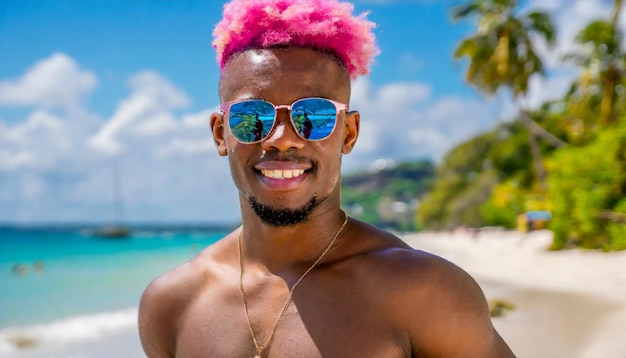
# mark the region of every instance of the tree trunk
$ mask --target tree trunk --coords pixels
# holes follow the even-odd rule
[[[601,103],[600,124],[603,126],[607,126],[613,123],[615,119],[615,111],[616,85],[619,78],[619,70],[611,66],[603,75],[603,93]]]
[[[547,173],[544,166],[541,152],[537,138],[540,137],[555,147],[560,147],[567,144],[543,128],[532,119],[521,102],[522,98],[518,98],[519,117],[518,117],[522,124],[527,128],[529,137],[529,145],[531,152],[538,188],[544,194],[547,190]]]
[[[529,139],[529,145],[531,152],[533,161],[533,165],[535,172],[538,186],[541,192],[545,192],[547,190],[547,186],[546,182],[547,178],[547,174],[543,164],[543,160],[539,145],[535,133],[531,130],[528,131]]]
[[[611,21],[612,26],[615,28],[617,27],[619,19],[619,15],[621,11],[623,3],[623,0],[615,0],[614,3],[614,10]]]
[[[521,122],[526,128],[528,132],[528,142],[532,157],[532,160],[538,187],[541,192],[545,192],[547,189],[546,179],[547,181],[547,174],[543,164],[543,160],[539,144],[537,140],[538,132],[537,128],[539,128],[546,133],[560,141],[555,137],[537,124],[531,119],[526,110],[522,108],[520,109],[519,118]],[[555,146],[561,146],[557,142]]]
[[[613,62],[606,71],[601,74],[602,83],[604,87],[601,103],[600,123],[603,127],[611,124],[616,120],[615,109],[617,95],[615,87],[621,82],[621,75],[620,70]],[[618,25],[619,17],[623,4],[623,0],[614,0],[614,8],[610,23],[613,31],[613,36],[618,36]]]
[[[553,146],[557,148],[566,145],[566,143],[549,132],[542,127],[533,120],[528,114],[526,110],[522,109],[519,115],[520,121],[526,126],[528,130],[536,136],[541,138]]]

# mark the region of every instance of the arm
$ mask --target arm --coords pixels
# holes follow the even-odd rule
[[[144,292],[141,299],[139,309],[139,333],[142,346],[148,358],[171,358],[175,357],[174,353],[175,339],[175,320],[177,312],[171,292],[176,292],[168,273],[152,281]]]
[[[432,266],[432,271],[429,280],[430,286],[428,293],[423,302],[428,302],[426,310],[419,310],[424,319],[414,319],[411,331],[411,339],[414,345],[413,350],[414,356],[427,357],[499,358],[514,357],[513,353],[492,325],[486,300],[479,286],[467,273],[456,266],[442,259],[436,259]]]

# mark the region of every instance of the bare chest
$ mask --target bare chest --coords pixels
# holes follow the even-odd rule
[[[196,305],[190,309],[182,320],[175,341],[176,357],[192,358],[199,357],[396,357],[411,356],[410,345],[385,314],[385,312],[379,311],[367,301],[330,293],[313,299],[307,299],[306,295],[296,295],[281,319],[275,324],[279,314],[280,308],[269,303],[259,302],[249,307],[250,325],[246,319],[242,302],[238,296],[220,301],[205,300],[205,305]],[[259,346],[268,345],[259,355],[251,334],[256,336]],[[275,325],[275,333],[268,343],[269,338]]]

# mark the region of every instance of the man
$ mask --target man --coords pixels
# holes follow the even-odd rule
[[[351,14],[353,6],[333,0],[235,0],[226,6],[224,18],[215,31],[215,44],[222,72],[219,85],[222,112],[211,115],[211,127],[219,155],[228,157],[231,173],[239,192],[243,225],[200,253],[197,257],[152,282],[144,293],[140,307],[140,336],[148,357],[509,357],[514,356],[492,326],[483,294],[473,279],[455,265],[425,252],[414,250],[394,235],[349,217],[340,209],[340,158],[353,150],[359,133],[360,113],[349,109],[350,79],[367,72],[372,56],[376,54],[371,22]],[[243,120],[257,114],[264,128],[260,141],[249,135],[255,128]],[[313,123],[307,138],[303,127],[292,119],[306,115]]]

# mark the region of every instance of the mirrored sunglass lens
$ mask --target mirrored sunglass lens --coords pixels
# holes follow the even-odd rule
[[[319,140],[328,137],[332,132],[336,123],[337,115],[336,109],[333,103],[325,99],[310,98],[297,101],[292,107],[292,118],[297,131],[302,138],[313,140]]]
[[[229,113],[229,122],[230,130],[237,139],[243,142],[254,142],[265,138],[270,131],[274,121],[275,115],[274,106],[267,102],[259,100],[248,100],[231,105]]]

